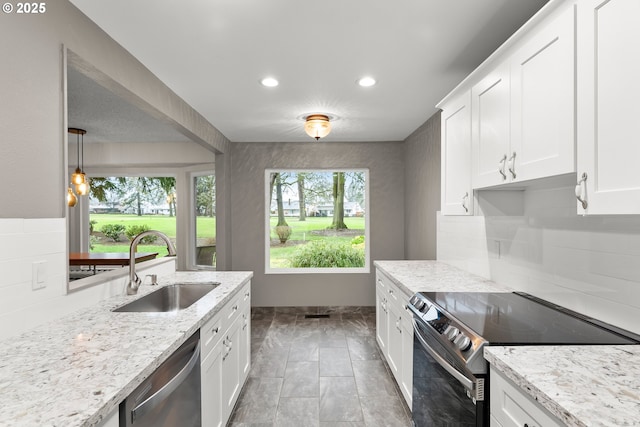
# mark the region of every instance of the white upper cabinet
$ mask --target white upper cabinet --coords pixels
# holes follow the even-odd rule
[[[576,11],[573,2],[565,2],[559,8],[524,34],[521,39],[503,54],[502,63],[490,70],[472,89],[472,136],[473,188],[482,188],[575,172],[575,31]]]
[[[472,88],[472,184],[474,188],[488,187],[508,182],[507,169],[510,147],[510,79],[509,64],[505,63],[492,71]]]
[[[471,104],[470,91],[466,92],[442,106],[441,125],[441,150],[442,190],[441,211],[443,215],[471,215],[473,211],[473,194],[471,186]]]
[[[597,214],[640,214],[640,175],[637,170],[640,157],[640,149],[638,120],[640,115],[640,0],[581,0],[579,4],[578,73],[578,160],[577,173],[579,178],[586,178],[576,189],[576,195],[585,200],[586,204],[578,203],[578,213]]]
[[[511,147],[507,162],[508,179],[521,181],[575,172],[575,26],[576,14],[575,5],[569,5],[538,27],[515,52],[511,59]]]

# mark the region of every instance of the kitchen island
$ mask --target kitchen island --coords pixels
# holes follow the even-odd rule
[[[0,425],[15,426],[97,426],[118,408],[119,403],[175,351],[188,338],[217,313],[249,282],[252,276],[252,272],[177,272],[158,278],[159,287],[177,283],[221,282],[219,286],[185,310],[167,313],[111,312],[116,308],[156,290],[158,286],[144,285],[135,296],[120,296],[107,299],[96,305],[1,342],[0,357],[0,393],[2,400],[0,407]]]

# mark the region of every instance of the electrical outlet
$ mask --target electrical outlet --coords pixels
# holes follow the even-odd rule
[[[47,262],[45,261],[38,261],[32,263],[32,290],[36,290],[41,289],[46,287],[47,276],[46,272],[46,268]]]

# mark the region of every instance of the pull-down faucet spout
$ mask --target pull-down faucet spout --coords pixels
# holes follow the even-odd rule
[[[166,243],[168,251],[168,256],[176,256],[176,251],[173,244],[167,235],[155,230],[148,230],[137,235],[131,242],[129,254],[129,281],[126,290],[128,295],[133,295],[137,294],[138,289],[142,281],[138,277],[135,270],[135,255],[138,244],[144,237],[152,235],[162,238]]]

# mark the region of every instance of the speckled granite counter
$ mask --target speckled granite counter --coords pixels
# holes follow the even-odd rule
[[[158,278],[160,286],[178,282],[201,282],[216,281],[222,284],[187,309],[170,313],[115,313],[111,310],[158,288],[154,286],[142,286],[137,296],[126,296],[111,298],[91,308],[85,309],[19,336],[0,342],[0,426],[93,426],[100,422],[114,410],[124,398],[207,320],[220,310],[252,277],[252,272],[179,272]]]
[[[455,292],[509,292],[513,290],[497,284],[488,279],[477,276],[460,269],[438,261],[425,261],[421,260],[409,261],[374,261],[374,265],[385,274],[404,292],[409,296],[421,291],[438,292],[442,291]]]
[[[589,346],[588,351],[584,351],[584,347],[568,346],[528,347],[485,347],[485,358],[499,371],[568,426],[640,426],[640,346]]]

